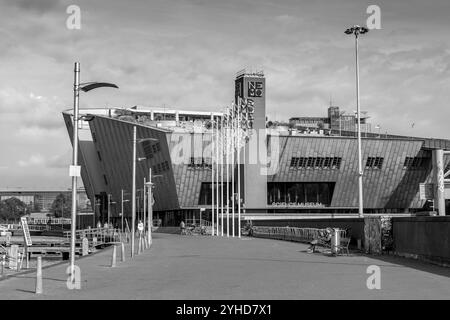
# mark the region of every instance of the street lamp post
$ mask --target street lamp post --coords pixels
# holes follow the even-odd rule
[[[70,261],[70,266],[71,282],[75,282],[75,252],[76,230],[77,193],[77,179],[80,175],[80,168],[78,165],[78,131],[79,109],[79,91],[87,92],[94,89],[102,87],[109,87],[118,88],[116,84],[98,82],[80,83],[80,63],[75,61],[74,68],[74,99],[73,122],[73,147],[72,164],[70,168],[70,175],[72,178],[72,194],[71,223],[71,238]]]
[[[136,162],[148,159],[144,157],[137,159],[136,151],[138,139],[137,138],[137,127],[133,126],[133,149],[132,172],[132,226],[131,231],[132,235],[131,240],[131,257],[134,257],[135,241],[135,230],[136,210]],[[138,141],[143,142],[148,140],[151,141],[158,141],[158,139],[150,138],[143,138]]]
[[[357,107],[357,131],[358,153],[358,178],[359,212],[359,217],[364,217],[363,208],[363,177],[362,162],[361,139],[361,131],[360,108],[359,68],[358,39],[360,34],[368,33],[366,32],[370,31],[365,27],[355,25],[344,32],[349,35],[351,34],[355,35],[355,43],[356,65],[356,85]]]
[[[121,228],[122,234],[124,231],[124,202],[128,202],[131,200],[124,200],[124,189],[121,189]]]
[[[136,130],[137,130],[136,126],[133,126],[133,144],[132,177],[132,217],[131,238],[131,255],[132,259],[134,257],[135,247],[135,229],[136,207]]]
[[[152,187],[153,189],[153,184],[152,179],[155,178],[162,177],[162,175],[153,175],[152,177],[152,168],[149,168],[149,181],[144,184],[147,185],[148,191],[148,197],[147,195],[148,203],[148,231],[148,235],[147,233],[148,239],[148,243],[150,247],[152,243],[152,230],[151,230],[153,223],[153,192]]]

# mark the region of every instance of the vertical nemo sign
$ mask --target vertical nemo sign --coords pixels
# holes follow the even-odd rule
[[[30,234],[29,227],[27,221],[25,217],[21,217],[21,223],[23,230],[24,237],[26,245],[27,246],[31,246],[32,244],[31,236]]]

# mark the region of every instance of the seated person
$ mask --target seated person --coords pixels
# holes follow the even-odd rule
[[[308,253],[316,252],[315,250],[317,245],[319,244],[319,240],[321,240],[322,243],[331,243],[331,239],[333,231],[333,229],[331,228],[327,228],[324,230],[319,230],[318,238],[317,238],[310,242],[310,246],[307,250]]]

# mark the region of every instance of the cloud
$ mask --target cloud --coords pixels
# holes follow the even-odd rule
[[[61,6],[62,5],[62,1],[58,0],[38,0],[40,1],[32,0],[13,0],[15,1],[11,1],[11,4],[21,10],[33,11],[39,13],[44,13],[52,10]],[[63,1],[66,2],[68,1]]]
[[[68,168],[70,161],[70,153],[66,152],[67,153],[50,156],[45,156],[41,154],[32,154],[28,159],[22,160],[18,162],[19,167],[46,168],[51,168],[55,169]]]
[[[45,159],[42,155],[38,154],[33,154],[35,155],[31,155],[29,159],[24,160],[20,160],[18,163],[20,167],[39,167],[44,165],[45,163]]]

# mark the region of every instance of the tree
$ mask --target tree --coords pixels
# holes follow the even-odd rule
[[[22,201],[14,197],[10,198],[2,201],[0,201],[0,219],[8,221],[8,220],[12,220],[16,221],[22,216],[26,214],[27,214],[27,205]]]
[[[71,199],[66,198],[65,194],[60,193],[55,199],[52,204],[51,207],[51,211],[55,217],[61,217],[65,218],[71,216]]]

